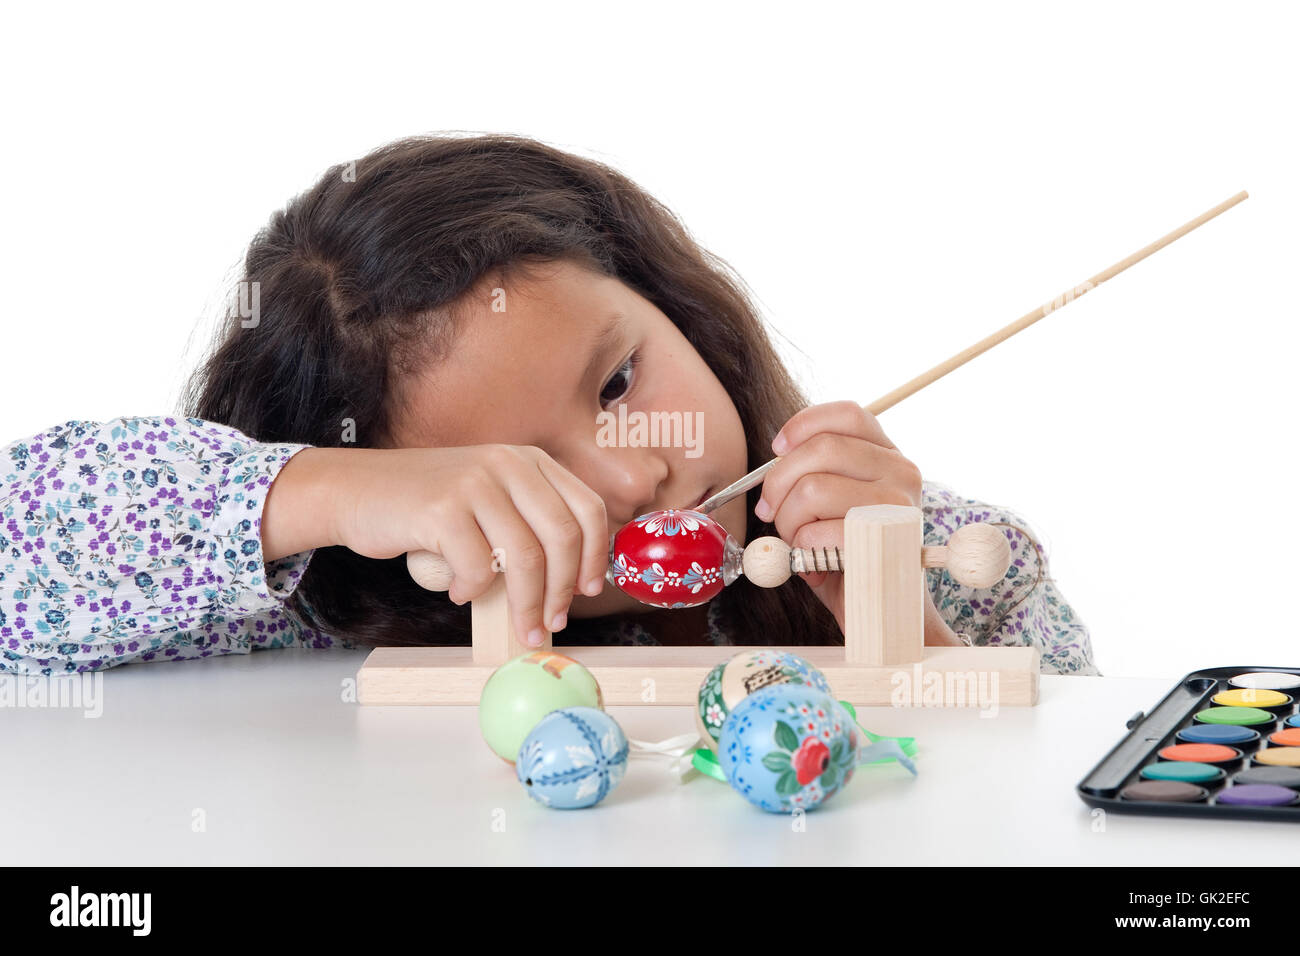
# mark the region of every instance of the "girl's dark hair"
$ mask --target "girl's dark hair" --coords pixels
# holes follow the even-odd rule
[[[259,317],[250,328],[233,315],[208,360],[193,374],[184,397],[185,414],[230,426],[259,441],[341,447],[345,418],[355,422],[356,444],[383,448],[388,442],[403,372],[447,356],[456,306],[487,272],[530,263],[574,258],[628,285],[658,307],[691,343],[731,396],[744,427],[750,469],[771,458],[770,442],[782,425],[808,402],[774,350],[744,284],[724,262],[700,247],[673,213],[616,170],[523,136],[454,134],[405,138],[327,171],[314,186],[273,215],[248,248],[240,282],[258,283]],[[363,645],[469,644],[470,606],[456,607],[444,593],[423,590],[408,576],[404,558],[372,560],[342,547],[319,548],[290,601],[290,608],[316,630]],[[768,645],[841,644],[844,640],[834,617],[809,588],[794,580],[777,589],[759,589],[742,577],[716,598],[736,643]],[[562,643],[580,645],[612,625],[609,618],[571,619]],[[761,487],[748,493],[748,539],[777,532],[752,513]]]

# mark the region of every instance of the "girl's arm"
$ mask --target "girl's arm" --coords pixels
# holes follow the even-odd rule
[[[312,554],[306,550],[265,566],[260,542],[260,518],[269,487],[285,464],[307,445],[256,443],[233,428],[193,418],[131,417],[103,422],[71,421],[0,448],[0,671],[44,675],[102,669],[130,661],[205,656],[304,641],[319,644],[320,637],[289,620],[281,605],[297,586]]]
[[[1010,510],[957,495],[943,485],[926,481],[923,488],[924,545],[943,545],[954,530],[965,524],[978,521],[1000,523],[1011,545],[1012,563],[1004,580],[994,588],[976,589],[955,583],[941,568],[926,571],[933,606],[952,631],[977,646],[1037,646],[1041,653],[1041,673],[1097,675],[1089,632],[1083,621],[1064,599],[1050,575],[1046,553],[1025,520]],[[927,617],[927,645],[931,626]]]

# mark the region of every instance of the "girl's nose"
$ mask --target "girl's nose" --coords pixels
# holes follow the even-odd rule
[[[605,502],[607,517],[611,532],[616,531],[641,513],[654,509],[663,495],[664,483],[671,470],[658,449],[652,447],[634,448],[599,447],[593,443],[573,465],[565,465],[594,490]]]

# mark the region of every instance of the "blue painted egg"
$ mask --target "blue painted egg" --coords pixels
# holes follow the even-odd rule
[[[723,723],[718,750],[719,765],[732,787],[753,804],[769,812],[788,813],[796,809],[811,810],[822,804],[849,782],[858,763],[862,738],[855,721],[833,697],[807,685],[779,684],[759,689],[739,702]]]
[[[605,711],[583,706],[573,706],[552,711],[539,722],[521,745],[516,762],[517,777],[531,798],[546,806],[558,809],[573,809],[595,806],[621,781],[627,766],[629,746],[621,727]]]

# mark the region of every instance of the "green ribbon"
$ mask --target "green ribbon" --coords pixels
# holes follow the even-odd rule
[[[707,747],[697,748],[692,758],[692,766],[705,775],[720,781],[727,782],[713,749]],[[857,725],[864,735],[873,743],[888,740],[896,741],[905,754],[910,757],[915,757],[917,749],[914,737],[891,737],[875,734],[858,724]],[[862,765],[867,766],[897,762],[894,757],[885,757]],[[839,701],[856,723],[856,709],[847,701]]]
[[[859,722],[858,727],[872,743],[884,740],[892,740],[898,743],[905,754],[910,757],[916,757],[917,748],[914,737],[890,737],[876,734],[866,729]],[[856,722],[856,711],[852,704],[846,701],[839,702]],[[871,762],[865,765],[873,765],[894,762],[893,758],[883,758],[883,759]]]

